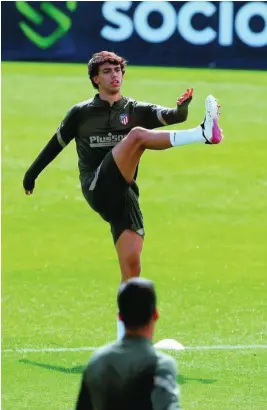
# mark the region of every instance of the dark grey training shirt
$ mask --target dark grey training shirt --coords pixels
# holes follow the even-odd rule
[[[79,168],[81,176],[85,173],[94,171],[102,161],[107,153],[129,133],[134,127],[139,126],[150,129],[185,121],[187,116],[188,110],[188,106],[178,106],[174,109],[165,108],[157,105],[137,101],[127,97],[122,97],[119,101],[115,102],[111,106],[107,101],[101,100],[98,94],[93,98],[75,105],[71,108],[57,130],[57,138],[60,145],[64,147],[73,139],[75,138],[79,162]]]
[[[111,105],[106,101],[101,99],[98,94],[93,98],[75,105],[70,109],[58,128],[56,133],[47,144],[34,161],[26,172],[23,183],[25,190],[32,190],[34,187],[34,181],[43,170],[62,150],[73,139],[75,139],[78,156],[78,162],[81,182],[88,177],[88,174],[95,171],[103,160],[106,154],[128,134],[134,127],[139,126],[150,129],[182,122],[186,120],[188,115],[188,106],[192,97],[176,107],[172,109],[149,103],[139,102],[127,97],[122,97]],[[137,175],[136,171],[135,180]]]
[[[80,390],[75,410],[180,410],[179,392],[177,382],[177,369],[175,360],[171,357],[156,350],[151,341],[143,337],[135,336],[127,336],[122,339],[122,341],[111,344],[97,350],[90,360],[84,372]]]

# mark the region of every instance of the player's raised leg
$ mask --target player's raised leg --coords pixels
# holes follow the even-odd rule
[[[215,98],[211,95],[207,97],[205,104],[206,108],[204,121],[201,125],[195,128],[187,130],[162,131],[150,130],[140,127],[134,127],[123,140],[113,148],[112,153],[115,161],[125,179],[129,182],[133,180],[136,169],[142,155],[146,149],[153,150],[164,150],[172,147],[196,143],[218,144],[223,139],[222,131],[218,126],[219,107]]]

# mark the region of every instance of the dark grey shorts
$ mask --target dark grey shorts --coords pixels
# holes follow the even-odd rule
[[[130,184],[126,181],[118,168],[111,151],[109,152],[97,169],[82,180],[82,192],[89,205],[106,221],[110,223],[114,243],[116,243],[122,232],[128,229],[137,232],[139,235],[144,236],[144,226],[142,213],[139,206],[139,190],[135,180]]]

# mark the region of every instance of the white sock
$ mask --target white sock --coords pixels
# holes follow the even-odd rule
[[[121,340],[123,337],[125,333],[125,327],[123,322],[119,319],[117,321],[117,340]]]
[[[193,129],[187,130],[170,131],[170,141],[173,147],[174,146],[178,146],[185,145],[193,143],[200,142],[204,143],[206,141],[204,137],[203,138],[202,127],[200,126],[197,127]]]

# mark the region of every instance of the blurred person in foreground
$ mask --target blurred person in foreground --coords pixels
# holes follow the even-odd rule
[[[170,356],[156,350],[152,344],[152,340],[158,315],[155,289],[153,283],[147,279],[133,278],[121,284],[117,299],[120,316],[125,325],[126,333],[121,340],[97,349],[91,358],[83,374],[75,410],[176,410],[180,409],[179,389],[177,383],[177,369],[175,360]]]
[[[86,200],[90,207],[109,223],[120,266],[122,282],[129,278],[139,276],[141,271],[141,255],[145,233],[142,213],[139,204],[139,189],[136,182],[138,171],[139,161],[146,150],[163,150],[187,144],[195,143],[218,144],[222,139],[222,132],[218,125],[218,105],[214,97],[208,96],[205,103],[205,116],[203,122],[195,128],[187,130],[152,130],[155,128],[187,121],[188,107],[193,97],[193,89],[189,88],[178,100],[175,108],[168,108],[149,103],[139,102],[131,98],[122,96],[121,88],[126,68],[126,60],[112,52],[103,51],[93,55],[88,64],[88,72],[92,85],[98,92],[93,98],[77,104],[71,108],[61,123],[54,135],[29,168],[25,174],[23,182],[25,192],[28,196],[33,193],[37,177],[44,169],[74,138],[79,160],[78,164],[80,176],[81,189]],[[117,333],[119,339],[124,333],[123,323],[118,319],[117,324]]]

